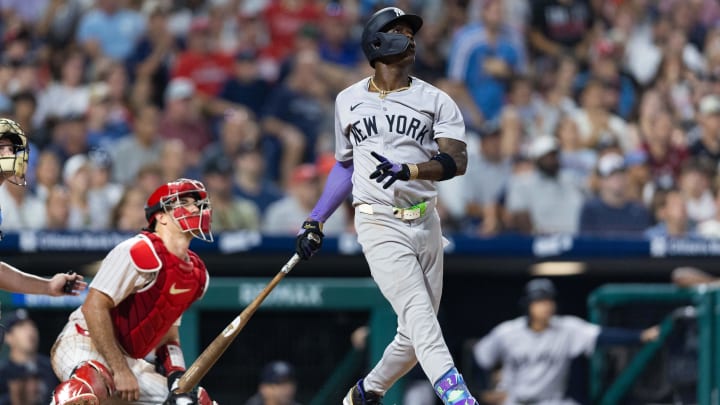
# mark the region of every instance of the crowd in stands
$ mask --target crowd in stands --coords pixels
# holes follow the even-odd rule
[[[214,211],[214,231],[253,229],[267,234],[292,235],[311,209],[334,162],[334,97],[342,88],[372,74],[358,42],[362,27],[371,12],[390,4],[424,16],[425,25],[418,35],[415,75],[443,89],[458,103],[465,117],[470,161],[466,175],[441,184],[439,200],[445,231],[487,236],[511,232],[526,234],[567,233],[606,237],[720,237],[720,14],[720,4],[714,0],[150,0],[0,0],[0,113],[17,121],[28,133],[32,151],[27,189],[5,183],[0,190],[0,205],[15,215],[5,215],[3,229],[106,230],[136,231],[144,226],[143,201],[157,185],[183,176],[201,179],[209,189]],[[324,229],[329,235],[352,231],[352,209],[338,210]]]

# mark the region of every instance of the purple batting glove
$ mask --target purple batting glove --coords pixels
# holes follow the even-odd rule
[[[387,178],[389,178],[382,187],[385,189],[389,188],[396,180],[401,180],[406,181],[410,179],[410,172],[407,164],[400,164],[392,162],[383,156],[373,151],[371,151],[372,156],[376,158],[380,163],[376,166],[376,170],[370,175],[370,179],[376,179],[376,182],[381,183]]]

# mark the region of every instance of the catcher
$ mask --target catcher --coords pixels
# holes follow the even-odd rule
[[[180,317],[191,304],[202,297],[207,289],[209,276],[203,261],[188,247],[193,237],[212,242],[210,203],[204,185],[197,180],[179,179],[160,186],[147,200],[145,210],[148,226],[139,234],[120,243],[107,254],[91,284],[87,297],[82,306],[73,312],[51,351],[52,366],[61,383],[55,389],[52,403],[56,405],[94,405],[111,403],[115,398],[133,404],[210,405],[214,403],[202,386],[184,394],[175,393],[176,383],[186,370],[179,339]],[[155,364],[146,361],[145,357],[154,352]]]

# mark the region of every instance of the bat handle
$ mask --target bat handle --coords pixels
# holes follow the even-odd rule
[[[285,274],[289,273],[293,268],[300,260],[300,257],[296,252],[289,260],[281,269],[281,272]]]
[[[68,282],[67,280],[63,288],[63,292],[67,294],[71,294],[73,291],[75,287],[75,280],[69,280]],[[69,275],[73,275],[76,273],[72,270],[70,270],[65,273]]]

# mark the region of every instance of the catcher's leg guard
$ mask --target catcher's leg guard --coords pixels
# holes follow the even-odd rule
[[[108,369],[102,364],[94,360],[90,360],[82,363],[73,371],[69,379],[63,382],[56,387],[53,393],[52,405],[99,405],[102,401],[111,397],[115,390],[113,378]]]
[[[454,366],[438,380],[434,385],[436,393],[440,398],[444,405],[478,405],[478,403],[470,393],[466,385],[462,376]]]

